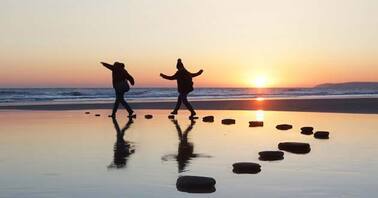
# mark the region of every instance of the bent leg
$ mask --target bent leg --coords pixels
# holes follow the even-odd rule
[[[124,96],[125,92],[121,92],[117,95],[119,95],[118,99],[120,102],[128,112],[130,115],[134,112],[126,101],[125,102]]]
[[[116,97],[115,102],[113,107],[112,116],[114,117],[115,116],[119,106],[120,101],[118,95],[119,95],[116,91]]]
[[[121,103],[125,108],[128,112],[130,114],[132,114],[134,112],[129,105],[123,98],[121,101]]]
[[[182,97],[180,93],[179,96],[178,96],[176,105],[172,113],[173,114],[177,114],[177,112],[180,108],[182,101]]]
[[[193,115],[195,115],[196,114],[192,106],[187,99],[187,94],[182,94],[182,100],[184,104],[191,113]]]

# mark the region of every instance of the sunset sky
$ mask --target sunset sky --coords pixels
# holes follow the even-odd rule
[[[160,79],[159,73],[171,74],[175,72],[176,59],[180,57],[188,69],[193,72],[204,69],[205,73],[194,81],[197,87],[252,87],[260,83],[268,87],[306,87],[327,82],[368,81],[378,81],[378,0],[186,0],[54,0],[0,0],[0,87],[111,87],[111,73],[100,65],[100,61],[112,63],[116,61],[125,62],[127,69],[136,79],[137,87],[158,87],[175,86],[175,83]]]

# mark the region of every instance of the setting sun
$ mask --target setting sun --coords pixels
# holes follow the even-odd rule
[[[267,78],[264,76],[258,76],[252,81],[252,85],[257,88],[262,88],[267,86]]]

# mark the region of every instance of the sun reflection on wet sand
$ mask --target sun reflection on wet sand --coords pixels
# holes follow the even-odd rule
[[[256,121],[264,121],[264,111],[262,110],[257,110],[256,113]]]

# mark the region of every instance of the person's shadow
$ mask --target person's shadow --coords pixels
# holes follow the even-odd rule
[[[162,157],[162,161],[167,161],[173,159],[177,161],[178,165],[178,172],[180,173],[186,171],[187,166],[193,158],[202,157],[210,158],[211,156],[200,154],[195,154],[194,151],[194,144],[190,142],[189,141],[188,136],[190,132],[193,128],[195,124],[195,123],[194,119],[193,121],[192,119],[190,124],[184,132],[181,129],[180,125],[179,125],[177,120],[171,120],[175,126],[178,136],[180,143],[179,141],[178,147],[178,151],[177,155],[175,154],[169,154]]]
[[[124,141],[124,136],[127,129],[129,129],[133,122],[133,118],[129,118],[129,119],[125,126],[121,129],[120,128],[116,118],[112,118],[113,123],[116,131],[116,141],[114,145],[114,155],[112,163],[107,167],[110,168],[114,168],[118,169],[126,167],[127,161],[131,154],[135,153],[135,149],[133,144],[132,143],[125,140]]]

